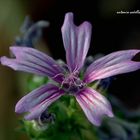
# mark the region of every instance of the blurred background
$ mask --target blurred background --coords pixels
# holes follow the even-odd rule
[[[61,27],[63,23],[65,13],[70,11],[74,13],[75,18],[75,22],[77,25],[86,20],[90,22],[93,26],[93,30],[90,50],[89,51],[89,55],[93,55],[101,53],[106,54],[110,53],[114,51],[126,49],[140,49],[140,13],[132,14],[117,14],[117,12],[122,11],[135,11],[140,10],[140,0],[92,0],[94,1],[86,0],[43,0],[0,0],[0,56],[9,56],[9,47],[15,43],[15,38],[20,35],[20,28],[26,16],[29,16],[33,22],[41,20],[46,20],[50,22],[50,27],[43,29],[43,35],[42,39],[37,46],[37,48],[47,52],[56,59],[62,58],[61,59],[65,60],[65,54],[61,34]],[[25,135],[17,136],[16,129],[18,125],[18,116],[14,112],[14,108],[16,103],[21,96],[25,94],[24,89],[24,79],[21,73],[14,72],[14,71],[4,66],[0,66],[0,140],[24,140],[28,139]],[[140,78],[140,70],[135,72],[127,74],[120,75],[115,77],[111,84],[109,88],[109,94],[115,95],[117,97],[130,109],[138,109],[140,106],[140,95],[139,90]]]

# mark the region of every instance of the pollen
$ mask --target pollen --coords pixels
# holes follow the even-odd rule
[[[61,88],[63,88],[64,89],[66,93],[74,95],[72,94],[75,94],[84,88],[86,85],[79,77],[79,72],[75,71],[77,72],[67,73],[64,79],[61,84]]]

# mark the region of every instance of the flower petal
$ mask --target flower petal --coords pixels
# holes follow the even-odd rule
[[[112,111],[111,106],[107,99],[96,91],[91,88],[85,88],[76,95],[76,99],[80,105],[88,119],[92,124],[99,126],[101,123],[103,116],[106,115],[110,117],[113,117],[113,115]]]
[[[32,92],[25,96],[20,100],[19,101],[17,104],[15,108],[15,112],[19,113],[28,112],[28,111],[30,112],[26,117],[26,119],[34,119],[40,115],[40,114],[46,110],[46,108],[60,97],[61,97],[64,92],[57,87],[51,84],[47,84],[42,86],[37,89],[33,90]]]
[[[1,59],[1,63],[4,65],[8,66],[15,70],[23,71],[32,73],[45,76],[48,76],[52,78],[57,81],[61,81],[59,80],[62,79],[62,74],[63,70],[52,58],[45,54],[37,50],[32,48],[22,47],[10,47],[11,52],[17,57],[15,59],[11,59],[6,57],[2,57]]]
[[[68,66],[70,71],[73,72],[73,71],[81,69],[81,68],[83,65],[89,48],[91,36],[92,27],[90,23],[89,22],[85,22],[83,23],[78,27],[74,25],[73,20],[73,13],[68,13],[65,15],[65,19],[61,30],[62,32],[63,41],[66,52],[66,57]]]
[[[84,81],[87,83],[89,83],[95,80],[97,80],[109,77],[115,75],[130,72],[140,69],[140,62],[132,61],[132,59],[136,54],[140,52],[140,50],[123,50],[125,51],[120,51],[112,53],[103,57],[99,59],[94,62],[88,67],[84,76]]]

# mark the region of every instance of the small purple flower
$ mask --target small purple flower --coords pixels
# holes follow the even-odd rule
[[[67,13],[65,17],[64,23],[62,27],[62,35],[66,54],[67,68],[65,68],[59,64],[49,56],[37,50],[32,48],[22,47],[11,47],[10,50],[14,54],[16,58],[10,59],[6,57],[1,57],[1,63],[12,68],[16,70],[28,72],[44,76],[47,76],[55,81],[58,84],[49,83],[38,88],[34,90],[29,94],[23,97],[16,105],[15,110],[18,113],[28,112],[30,113],[24,117],[29,120],[37,119],[52,103],[58,99],[63,95],[68,94],[75,96],[76,100],[80,105],[88,119],[92,124],[99,126],[104,115],[111,117],[113,117],[111,106],[107,99],[99,93],[89,86],[89,84],[96,80],[103,79],[115,75],[129,72],[137,70],[140,68],[140,62],[131,61],[132,59],[140,50],[132,50],[120,51],[112,53],[96,60],[87,68],[84,74],[83,78],[80,78],[80,72],[83,67],[90,43],[92,27],[89,22],[85,22],[78,26],[74,25],[73,20],[73,13]]]

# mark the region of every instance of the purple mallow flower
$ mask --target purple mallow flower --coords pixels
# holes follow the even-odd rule
[[[89,22],[85,22],[78,26],[74,25],[73,20],[73,13],[66,13],[64,23],[62,27],[62,35],[66,54],[67,68],[59,64],[49,56],[37,50],[32,48],[22,47],[23,48],[15,46],[10,48],[11,52],[15,55],[16,58],[10,59],[6,57],[1,57],[1,63],[14,69],[15,70],[23,71],[44,76],[47,76],[55,81],[58,84],[49,83],[38,88],[34,90],[30,93],[22,98],[16,105],[15,110],[17,113],[30,112],[24,117],[29,120],[37,119],[46,109],[46,108],[63,95],[68,94],[74,96],[80,105],[89,121],[93,124],[97,126],[101,124],[102,116],[106,115],[110,117],[113,117],[111,106],[107,99],[95,90],[88,85],[96,80],[103,79],[115,75],[129,72],[134,71],[140,68],[140,62],[136,62],[131,59],[136,55],[140,50],[132,50],[120,51],[112,53],[96,60],[87,68],[84,74],[83,78],[80,78],[80,72],[83,67],[90,43],[92,27]]]

